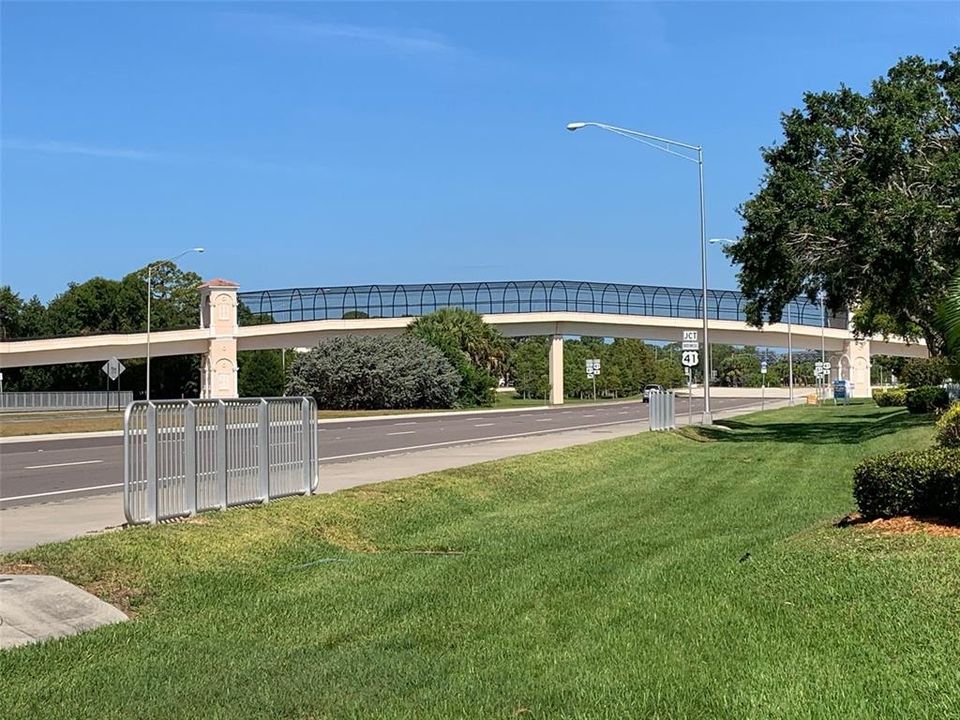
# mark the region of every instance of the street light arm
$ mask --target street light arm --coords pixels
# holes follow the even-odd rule
[[[595,127],[619,134],[632,139],[654,141],[663,143],[673,146],[696,151],[700,151],[702,147],[634,130],[597,122],[577,122],[568,124],[567,127],[570,131],[589,126]],[[680,156],[693,160],[684,154]]]
[[[616,128],[602,128],[608,130],[613,133],[620,135],[628,139],[639,142],[653,148],[678,157],[691,162],[696,163],[700,161],[683,153],[677,152],[667,147],[664,147],[642,137],[638,137],[628,132],[624,132]]]

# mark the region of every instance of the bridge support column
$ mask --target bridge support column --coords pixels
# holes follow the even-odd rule
[[[852,339],[845,342],[843,353],[847,362],[843,363],[844,379],[851,380],[854,384],[852,396],[866,398],[871,397],[871,375],[870,344],[869,340],[858,340]]]
[[[562,405],[564,401],[564,367],[563,344],[563,336],[558,334],[552,336],[549,351],[549,376],[550,390],[549,405]]]
[[[200,285],[200,306],[201,328],[208,329],[210,333],[208,349],[203,358],[201,376],[201,398],[238,398],[237,329],[237,296],[238,284],[227,280],[215,279]]]

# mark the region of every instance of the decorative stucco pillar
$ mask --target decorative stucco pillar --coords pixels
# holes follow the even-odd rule
[[[550,405],[561,405],[564,401],[564,369],[563,336],[558,334],[552,336],[549,351],[549,363]]]
[[[229,280],[213,279],[200,286],[200,306],[201,328],[209,330],[210,339],[207,353],[203,356],[201,379],[201,398],[238,398],[237,331],[237,292],[239,285]]]
[[[870,344],[869,340],[860,340],[852,339],[845,341],[843,353],[845,359],[844,378],[851,380],[854,384],[852,396],[867,398],[871,396],[871,375]]]

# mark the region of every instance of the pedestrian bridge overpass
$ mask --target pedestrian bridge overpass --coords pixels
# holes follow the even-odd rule
[[[508,336],[550,336],[550,378],[552,403],[563,402],[563,336],[580,335],[680,342],[683,331],[702,328],[702,299],[699,289],[566,281],[523,281],[302,288],[240,292],[236,283],[217,279],[201,285],[201,327],[152,332],[149,338],[151,357],[199,353],[203,357],[201,385],[204,397],[235,397],[237,393],[237,351],[311,346],[324,337],[352,334],[398,334],[416,317],[444,307],[461,307],[481,313],[486,321]],[[706,301],[712,343],[818,350],[822,345],[834,360],[834,374],[854,381],[857,395],[869,395],[870,353],[918,357],[927,356],[926,347],[894,338],[854,338],[846,313],[822,319],[819,306],[801,297],[786,307],[782,321],[756,329],[746,323],[744,296],[736,291],[710,290]],[[148,339],[146,332],[0,342],[0,368],[4,368],[145,357]]]

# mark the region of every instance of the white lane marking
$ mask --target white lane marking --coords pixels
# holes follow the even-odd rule
[[[475,424],[474,427],[487,427],[495,425],[495,423],[478,423],[480,424]]]
[[[596,415],[594,414],[584,414],[583,417],[593,417]]]
[[[386,449],[319,458],[321,463],[337,460],[376,455],[384,455],[416,450],[453,445],[464,445],[536,435],[590,429],[601,427],[639,422],[639,419],[630,419],[576,426],[569,426],[537,431],[530,431],[505,435],[454,440],[420,445]]]
[[[48,468],[72,466],[94,464],[102,463],[104,460],[88,460],[86,461],[79,461],[60,463],[47,464],[43,465],[25,466],[24,469],[41,469]]]
[[[535,422],[548,422],[552,420],[552,418],[539,418],[535,420],[537,421]]]
[[[387,433],[386,435],[389,436],[403,435],[410,434],[415,434],[416,431],[403,431]]]
[[[627,411],[623,411],[618,413],[620,415],[626,415],[630,413]]]
[[[7,497],[0,497],[0,503],[4,502],[67,494],[82,492],[86,491],[103,489],[119,487],[123,486],[123,482],[103,485],[93,486],[57,491],[24,495]]]
[[[407,422],[393,423],[394,426],[416,425],[418,423],[415,421],[409,421],[411,422]]]

